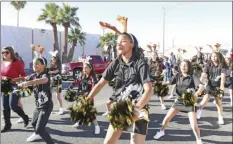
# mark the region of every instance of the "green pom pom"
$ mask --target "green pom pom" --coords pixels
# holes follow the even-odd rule
[[[68,89],[64,95],[64,99],[69,102],[74,102],[77,98],[77,92],[73,90],[69,89]]]
[[[223,94],[224,96],[224,91],[219,88],[216,88],[216,89],[213,95],[215,95],[213,96],[219,99],[222,99]]]
[[[73,105],[73,107],[71,109],[70,117],[72,121],[76,122],[80,122],[78,123],[82,125],[85,124],[86,124],[90,126],[91,123],[96,119],[97,111],[90,99],[88,99],[84,96],[80,96]]]
[[[196,101],[195,97],[192,92],[188,92],[186,91],[182,94],[181,98],[183,102],[184,106],[188,107],[193,106],[196,104],[197,100]]]
[[[133,119],[132,119],[134,115],[134,105],[133,105],[131,100],[130,99],[126,99],[126,100],[119,101],[113,104],[113,106],[109,113],[108,118],[110,122],[114,129],[126,130],[130,125],[134,123]]]
[[[168,85],[164,84],[162,84],[163,78],[163,76],[161,75],[157,75],[159,76],[155,76],[155,82],[153,84],[153,90],[154,94],[155,94],[160,97],[165,97],[168,93],[169,90]]]

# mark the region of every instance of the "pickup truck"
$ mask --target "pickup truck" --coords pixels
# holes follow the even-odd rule
[[[77,59],[71,62],[67,63],[63,63],[62,66],[62,79],[66,81],[67,80],[70,78],[74,79],[75,80],[77,76],[81,72],[82,72],[83,67],[83,63],[81,62]],[[93,65],[95,73],[96,73],[98,79],[100,79],[102,76],[102,74],[108,66],[110,64],[104,61],[103,60],[101,56],[97,55],[89,55],[92,59],[90,61],[91,64]],[[84,55],[83,57],[85,57]]]

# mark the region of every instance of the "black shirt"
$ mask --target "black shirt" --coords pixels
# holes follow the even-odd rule
[[[228,78],[233,76],[231,76],[232,74],[232,70],[233,72],[232,66],[228,67],[226,69],[226,77]]]
[[[116,81],[113,94],[112,97],[114,101],[119,100],[126,99],[124,98],[130,97],[134,100],[138,100],[141,98],[143,91],[143,84],[150,82],[150,78],[148,65],[145,59],[140,57],[141,58],[137,58],[137,57],[133,55],[127,64],[119,57],[113,61],[105,71],[103,74],[103,78],[108,81],[111,81],[114,77]]]
[[[31,80],[43,78],[48,78],[48,82],[44,84],[34,85],[33,84],[33,89],[36,105],[37,108],[40,109],[47,108],[52,100],[52,96],[50,88],[50,77],[47,72],[43,72],[39,74],[35,73],[27,77],[26,80]]]
[[[198,88],[199,84],[202,84],[197,76],[193,75],[189,75],[185,77],[181,74],[183,73],[179,73],[175,75],[171,78],[170,83],[171,85],[176,84],[176,92],[178,96],[181,96],[183,92],[184,93],[187,89],[194,89]]]
[[[78,91],[86,92],[90,92],[91,91],[93,86],[97,83],[97,81],[96,77],[91,77],[83,76],[80,81],[80,84],[78,86]]]
[[[219,88],[220,84],[221,78],[221,73],[225,73],[226,72],[226,68],[223,66],[224,67],[217,66],[213,65],[215,64],[209,63],[207,64],[206,64],[203,70],[204,73],[207,73],[208,84],[212,86],[218,86]]]

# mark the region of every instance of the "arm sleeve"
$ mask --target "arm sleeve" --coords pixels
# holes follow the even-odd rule
[[[221,73],[226,73],[226,67],[222,67],[221,69]]]
[[[44,74],[40,77],[43,78],[49,78],[49,75],[48,74]]]
[[[110,81],[115,77],[114,74],[115,69],[117,64],[116,60],[112,62],[107,68],[104,72],[103,74],[103,78],[108,81]]]
[[[139,73],[142,84],[144,84],[148,82],[151,82],[149,72],[149,67],[147,63],[142,63],[139,68]]]

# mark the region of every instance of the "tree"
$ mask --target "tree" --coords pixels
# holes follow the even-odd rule
[[[42,13],[38,18],[37,20],[40,21],[46,21],[44,22],[51,25],[53,29],[54,41],[54,51],[57,50],[59,50],[58,39],[57,24],[59,24],[58,14],[59,8],[59,6],[54,3],[48,3],[45,5],[45,9],[42,9]]]
[[[86,34],[85,32],[81,32],[80,28],[71,28],[71,29],[68,35],[68,42],[72,44],[72,46],[69,51],[68,58],[68,62],[72,61],[75,47],[76,47],[79,42],[80,46],[86,45],[85,44],[86,37],[85,39]]]
[[[12,0],[11,5],[15,6],[14,7],[17,11],[17,28],[19,25],[19,11],[25,7],[26,3],[26,1],[13,1]]]
[[[111,59],[113,58],[116,58],[116,49],[117,35],[113,33],[106,33],[106,34],[100,37],[100,42],[97,46],[97,48],[101,47],[103,52],[105,53],[109,53],[108,54]],[[111,54],[111,52],[114,52],[114,55]],[[104,47],[107,47],[107,49],[104,49]]]
[[[81,27],[79,23],[79,18],[76,16],[77,10],[80,8],[76,7],[72,7],[67,4],[63,3],[63,8],[60,9],[58,13],[59,20],[62,25],[63,25],[64,29],[64,43],[62,56],[62,60],[63,62],[67,62],[67,44],[68,42],[67,43],[68,35],[68,28],[72,25],[78,28],[82,28]]]

